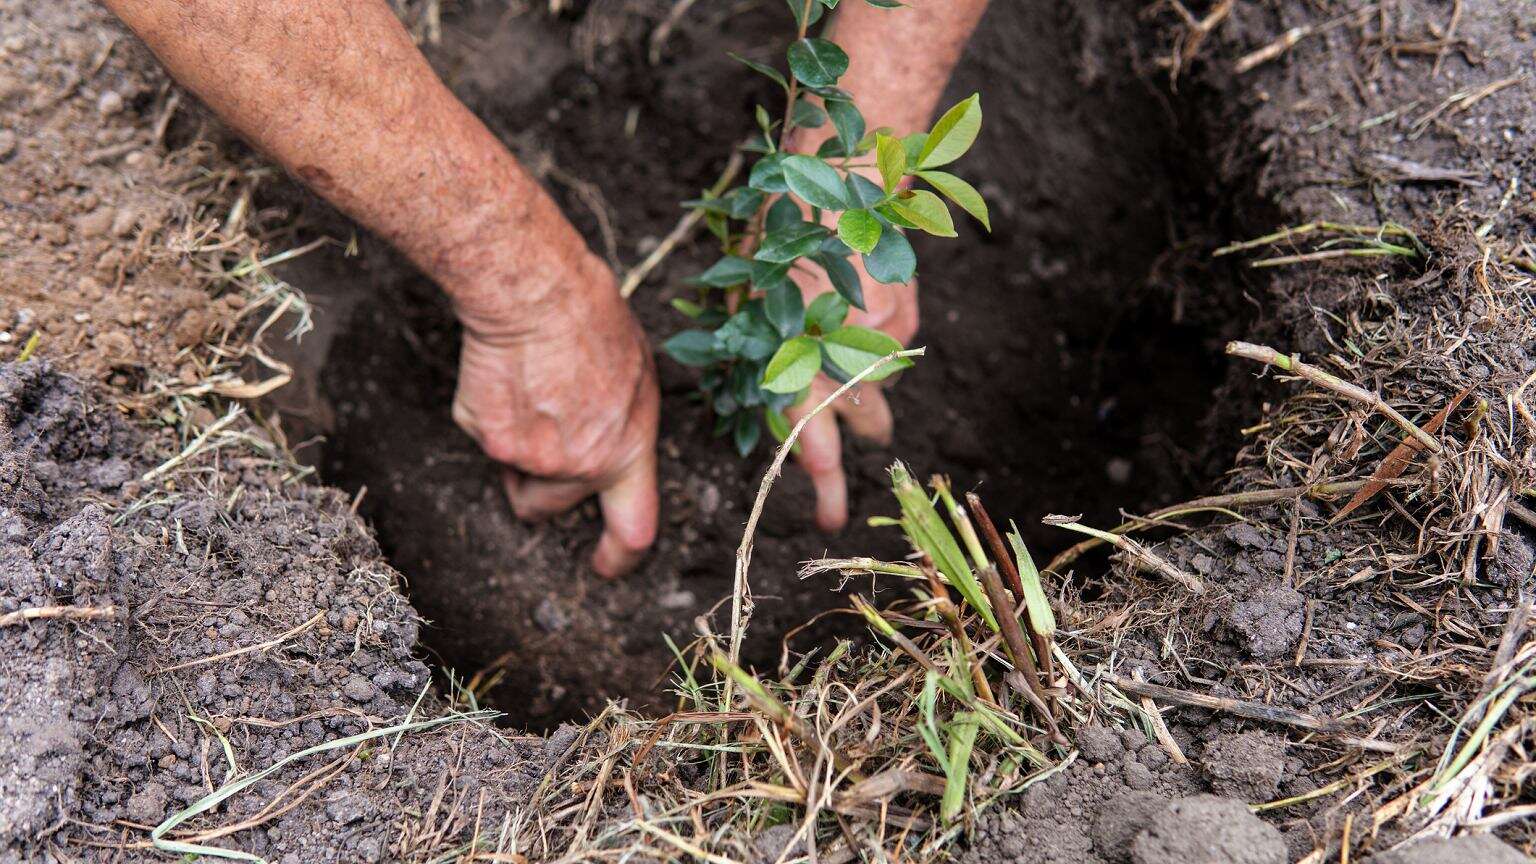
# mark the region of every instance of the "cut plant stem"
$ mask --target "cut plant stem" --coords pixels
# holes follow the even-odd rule
[[[969,605],[976,610],[993,632],[998,630],[997,621],[981,588],[975,579],[959,545],[928,497],[903,464],[898,461],[890,467],[893,490],[901,506],[903,528],[913,546],[920,552],[928,555],[938,569]]]
[[[1226,346],[1226,354],[1271,365],[1294,374],[1325,389],[1370,407],[1395,423],[1432,453],[1440,454],[1442,447],[1436,439],[1390,406],[1381,397],[1354,384],[1345,381],[1317,367],[1303,362],[1295,355],[1285,355],[1270,347],[1234,340]]]
[[[1264,506],[1304,497],[1323,499],[1356,492],[1371,481],[1356,480],[1257,490],[1198,498],[1152,511],[1143,518],[1135,518],[1114,528],[1109,532],[1118,535],[1158,524],[1158,520],[1190,512]],[[1066,549],[1051,560],[1046,569],[1054,573],[1076,560],[1084,553],[1106,542],[1094,536]]]
[[[1219,697],[1157,685],[1106,672],[1104,679],[1125,691],[1159,701],[1184,706],[1204,708],[1251,719],[1283,724],[1337,737],[1342,743],[1379,752],[1395,753],[1402,749],[1402,745],[1343,734],[1346,727],[1338,721],[1290,709],[1255,702]]]
[[[1064,745],[1068,743],[1059,730],[1048,700],[1049,695],[1041,680],[1032,647],[1024,635],[1017,618],[1011,613],[999,614],[1002,635],[1005,647],[1016,669],[1020,671],[1030,691],[1031,702],[1038,710],[1049,729],[1053,741]],[[981,582],[993,604],[1001,610],[1012,609],[996,567],[988,566],[980,572]]]
[[[1051,515],[1044,518],[1043,523],[1089,535],[1112,545],[1146,568],[1180,584],[1195,594],[1203,594],[1205,590],[1203,583],[1198,578],[1179,569],[1136,541],[1130,538],[1080,524],[1072,517]]]
[[[972,662],[973,652],[971,643],[955,605],[950,598],[947,589],[926,554],[920,563],[920,570],[929,583],[929,589],[938,612],[952,636],[960,646],[961,654],[969,665],[972,679],[978,693],[990,703],[996,700],[981,662]]]
[[[1007,608],[1013,608],[1023,602],[1029,633],[1040,668],[1040,676],[1048,691],[1054,679],[1052,663],[1051,640],[1055,630],[1055,622],[1040,586],[1038,574],[1021,540],[1014,546],[1018,561],[1018,566],[976,493],[966,493],[967,504],[989,545],[1015,599]],[[1034,586],[1027,585],[1020,568],[1032,571]],[[1054,706],[1054,698],[1048,698],[1048,702]]]

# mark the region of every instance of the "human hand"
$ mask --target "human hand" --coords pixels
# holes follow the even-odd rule
[[[807,423],[799,438],[798,461],[808,473],[816,493],[816,525],[823,531],[839,531],[848,520],[846,479],[843,471],[839,419],[854,436],[882,445],[889,445],[893,432],[892,413],[878,383],[861,383]],[[882,330],[906,346],[914,336],[919,322],[915,283],[881,284],[866,275],[861,260],[853,259],[860,277],[866,309],[851,309],[845,323]],[[814,379],[807,398],[784,412],[791,423],[797,422],[836,390],[839,385],[823,374]],[[798,280],[807,304],[817,296],[834,290],[824,271],[819,270]]]
[[[536,522],[571,508],[589,495],[598,495],[605,525],[591,563],[598,573],[611,579],[633,569],[657,535],[657,504],[655,445],[659,400],[651,354],[640,327],[618,294],[616,281],[606,265],[583,248],[562,256],[563,262],[537,269],[545,289],[515,284],[480,296],[516,293],[540,297],[534,314],[508,312],[508,304],[491,303],[458,310],[465,329],[453,418],[503,469],[504,488],[517,517]]]

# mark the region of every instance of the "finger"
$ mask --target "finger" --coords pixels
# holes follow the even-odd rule
[[[835,403],[834,408],[852,434],[858,437],[882,446],[890,445],[893,435],[893,418],[889,403],[878,386],[866,385],[860,387]]]
[[[593,568],[603,577],[614,578],[623,575],[635,567],[655,540],[658,520],[658,500],[655,451],[647,447],[640,456],[610,485],[598,493],[604,521],[604,530],[592,559]]]
[[[840,530],[847,522],[847,501],[846,482],[841,463],[841,443],[836,417],[832,411],[824,411],[807,422],[798,439],[799,449],[798,460],[810,476],[817,497],[816,524],[821,530],[830,532]],[[818,404],[820,400],[815,387],[805,405]],[[809,409],[803,407],[789,412],[794,416],[803,416]]]
[[[509,498],[515,513],[520,520],[535,522],[544,520],[570,509],[594,492],[593,485],[587,481],[567,480],[551,480],[527,476],[516,479],[515,485],[503,484],[508,487]]]

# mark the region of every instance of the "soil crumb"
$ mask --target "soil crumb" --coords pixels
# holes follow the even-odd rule
[[[1463,835],[1453,838],[1441,838],[1422,840],[1399,849],[1378,854],[1366,859],[1365,864],[1527,864],[1532,860],[1492,835]]]

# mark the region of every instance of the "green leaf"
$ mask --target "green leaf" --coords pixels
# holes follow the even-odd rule
[[[896,212],[920,229],[934,236],[949,237],[956,236],[951,216],[943,200],[933,193],[926,190],[915,190],[891,201],[890,207]]]
[[[906,156],[906,162],[909,167],[915,167],[920,164],[918,160],[928,137],[928,133],[913,133],[902,137],[900,141],[903,146]]]
[[[861,281],[855,268],[843,257],[823,253],[813,256],[812,260],[822,266],[837,293],[853,306],[862,310],[865,308]]]
[[[797,99],[792,115],[793,125],[806,128],[818,128],[824,125],[828,118],[828,113],[821,108],[802,97]]]
[[[896,190],[905,174],[908,162],[906,149],[899,140],[886,135],[878,135],[876,139],[877,164],[885,189],[888,193]]]
[[[685,365],[697,367],[709,365],[719,359],[718,345],[715,334],[702,330],[684,330],[663,343],[662,348],[672,358]]]
[[[842,176],[831,166],[819,158],[798,154],[785,157],[782,166],[783,176],[791,192],[812,206],[827,210],[846,210],[846,188]]]
[[[705,312],[705,308],[699,304],[683,298],[675,298],[670,301],[671,305],[680,312],[691,319],[697,319]]]
[[[919,227],[904,215],[893,208],[889,202],[875,207],[875,212],[892,224],[909,229],[915,229]]]
[[[848,56],[839,46],[827,40],[818,38],[803,38],[790,45],[787,52],[789,67],[795,78],[810,87],[824,87],[834,85],[839,77],[846,72],[848,65]]]
[[[803,215],[799,206],[788,196],[781,196],[770,206],[765,219],[765,228],[771,232],[801,222]]]
[[[898,230],[885,230],[873,251],[863,257],[866,273],[878,282],[886,284],[897,284],[911,281],[915,273],[916,265],[915,253],[907,239]]]
[[[846,185],[848,202],[853,209],[867,209],[875,206],[886,200],[886,195],[880,186],[856,172],[849,172]]]
[[[826,333],[841,326],[849,311],[849,305],[845,299],[833,292],[825,292],[815,298],[808,306],[805,313],[805,326]]]
[[[693,278],[691,282],[717,288],[724,288],[742,284],[748,281],[751,275],[751,261],[734,256],[725,256],[702,273]]]
[[[818,3],[810,3],[808,11],[804,0],[786,0],[797,25],[803,24],[807,27],[815,24],[822,16],[825,10],[823,6]],[[806,16],[809,11],[808,19]]]
[[[798,336],[783,343],[769,362],[765,371],[763,389],[780,393],[796,393],[808,387],[820,369],[821,349],[817,340],[804,336]]]
[[[867,254],[873,250],[878,242],[882,232],[882,227],[878,219],[867,210],[847,210],[840,216],[837,227],[839,238],[852,249],[858,252]]]
[[[729,209],[727,215],[734,219],[745,220],[753,216],[766,200],[766,196],[762,191],[745,187],[738,187],[725,194],[720,200],[724,201]]]
[[[886,356],[902,348],[902,344],[884,332],[857,326],[846,326],[823,335],[823,348],[828,358],[850,375],[856,375]],[[864,380],[877,381],[912,365],[910,358],[897,358],[869,375]]]
[[[767,193],[782,193],[788,191],[783,172],[783,162],[786,154],[776,153],[764,157],[754,164],[749,176],[749,187]]]
[[[825,101],[825,110],[831,121],[843,146],[845,153],[851,154],[856,151],[859,142],[865,133],[866,121],[857,107],[850,101]]]
[[[747,457],[755,448],[761,436],[761,427],[754,415],[745,411],[737,413],[733,433],[733,443],[740,456]]]
[[[779,442],[786,440],[791,430],[791,426],[782,412],[771,408],[765,408],[763,414],[766,424],[771,435]]]
[[[760,308],[761,304],[754,301],[755,305],[749,303],[747,307],[733,315],[714,334],[720,346],[728,356],[737,356],[753,361],[765,360],[774,353],[781,341],[779,335],[767,321]]]
[[[818,249],[823,238],[828,235],[828,228],[809,222],[800,222],[784,228],[769,232],[754,257],[756,260],[774,263],[788,263],[799,257],[811,254]]]
[[[990,232],[989,212],[986,203],[978,191],[966,181],[952,174],[940,171],[925,171],[918,171],[917,176],[930,184],[947,198],[983,224],[984,228]]]
[[[771,79],[781,87],[787,90],[788,86],[787,80],[782,73],[770,66],[732,52],[727,52],[728,56],[755,71]]]
[[[932,128],[915,164],[924,169],[944,165],[957,159],[970,148],[979,131],[982,119],[979,94],[974,94],[947,111]]]
[[[864,0],[868,5],[877,8],[888,9],[901,8],[906,5],[899,0]]]
[[[765,108],[760,104],[754,106],[754,117],[764,139],[768,141],[772,141],[772,131],[774,124]],[[771,146],[766,152],[772,152]]]
[[[769,321],[781,335],[787,338],[799,335],[803,331],[805,315],[805,306],[799,287],[791,280],[786,279],[765,292],[764,298],[764,309]]]
[[[751,282],[758,290],[766,290],[787,280],[787,275],[791,265],[787,263],[777,263],[761,261],[753,261],[750,266]]]

